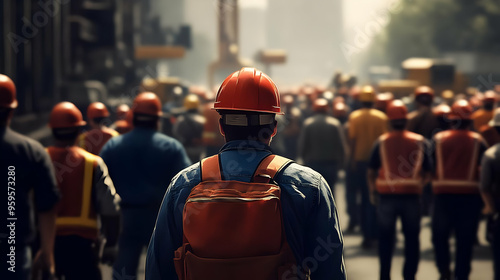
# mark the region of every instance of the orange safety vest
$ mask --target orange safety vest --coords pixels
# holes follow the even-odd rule
[[[385,194],[421,194],[421,168],[425,151],[424,148],[424,137],[418,134],[408,131],[395,131],[383,134],[380,138],[380,152],[382,165],[379,171],[378,177],[376,181],[376,188],[378,193]]]
[[[225,181],[221,179],[218,155],[204,159],[201,163],[201,169],[202,181],[192,189],[183,210],[183,244],[175,253],[174,263],[179,280],[227,280],[231,279],[248,280],[273,280],[282,279],[285,272],[292,279],[295,275],[292,268],[296,263],[295,258],[286,240],[283,223],[280,199],[280,187],[274,184],[272,179],[290,160],[272,154],[264,159],[254,173],[253,181],[249,183],[236,181]]]
[[[79,147],[74,146],[66,148],[52,147],[48,147],[47,150],[51,158],[55,168],[58,185],[62,198],[57,205],[56,231],[56,235],[76,235],[93,240],[97,239],[98,233],[97,215],[93,207],[92,199],[93,177],[94,170],[97,166],[98,157],[89,153]]]
[[[93,129],[81,134],[78,139],[78,146],[95,155],[99,155],[102,148],[106,143],[110,139],[115,136],[117,136],[120,134],[118,132],[112,129],[105,127],[101,129]]]
[[[478,158],[481,141],[484,141],[479,134],[471,131],[463,130],[450,130],[437,133],[435,137],[436,173],[432,184],[434,194],[474,194],[479,192],[478,173]]]

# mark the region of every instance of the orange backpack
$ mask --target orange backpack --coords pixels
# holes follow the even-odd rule
[[[281,279],[283,275],[291,276],[295,275],[291,268],[297,263],[285,237],[280,199],[280,189],[272,179],[283,167],[289,164],[291,160],[275,155],[271,155],[262,160],[254,174],[252,182],[226,181],[222,180],[219,162],[219,156],[215,155],[201,161],[201,171],[202,179],[200,183],[192,189],[183,210],[183,245],[175,253],[174,263],[178,278],[182,280],[216,280],[236,279],[241,280],[272,280]]]

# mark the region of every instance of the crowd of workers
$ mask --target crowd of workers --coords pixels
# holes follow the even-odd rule
[[[420,85],[405,103],[389,93],[377,93],[374,87],[339,83],[327,88],[308,85],[298,88],[280,89],[280,96],[273,81],[259,71],[244,68],[224,81],[217,94],[196,86],[182,100],[183,113],[172,115],[171,110],[176,104],[162,104],[155,93],[140,93],[131,104],[114,107],[116,121],[111,124],[109,109],[101,102],[89,104],[86,123],[81,112],[70,102],[57,103],[51,112],[49,123],[54,139],[54,145],[44,148],[36,142],[12,131],[9,124],[17,104],[14,83],[6,76],[0,75],[1,164],[4,171],[15,168],[17,216],[15,258],[17,279],[26,279],[37,270],[64,279],[101,279],[98,262],[113,265],[114,274],[136,276],[141,252],[149,245],[146,279],[175,279],[190,261],[186,259],[180,269],[173,257],[190,257],[184,251],[217,251],[220,256],[235,251],[218,238],[211,239],[212,247],[200,247],[194,224],[209,237],[213,230],[202,219],[213,218],[205,206],[188,204],[194,189],[213,178],[254,183],[254,172],[273,153],[311,168],[321,175],[298,164],[283,162],[269,178],[280,186],[283,216],[271,235],[284,229],[286,239],[278,243],[279,255],[290,249],[298,267],[293,271],[298,279],[342,279],[346,279],[342,256],[342,237],[333,200],[338,171],[345,170],[346,196],[334,199],[345,200],[349,219],[345,232],[363,234],[362,248],[369,249],[377,245],[380,263],[380,279],[390,279],[391,261],[395,243],[396,220],[400,217],[405,240],[405,261],[402,274],[405,279],[415,279],[420,256],[419,235],[422,215],[432,216],[432,239],[436,265],[442,279],[469,279],[473,248],[482,214],[488,218],[488,240],[493,244],[495,279],[500,279],[500,229],[498,215],[500,201],[500,109],[496,109],[500,92],[471,90],[468,94],[436,93],[429,87]],[[320,240],[334,243],[339,248],[320,258],[315,250]],[[241,230],[236,224],[224,230],[252,241],[250,233]],[[456,261],[452,272],[449,240],[455,236]],[[200,160],[215,155],[216,171]],[[36,229],[39,252],[29,256]],[[1,279],[13,279],[6,269],[0,273]],[[37,214],[38,227],[34,227],[31,206]],[[6,264],[10,257],[2,251],[1,261]],[[232,267],[227,263],[212,263],[216,267]],[[256,227],[251,232],[258,236],[258,222],[251,222]],[[250,247],[258,253],[259,247],[249,241]],[[187,208],[197,215],[186,218]],[[208,264],[197,261],[192,264],[201,267]],[[161,127],[171,128],[164,134]],[[188,239],[190,248],[183,246]]]

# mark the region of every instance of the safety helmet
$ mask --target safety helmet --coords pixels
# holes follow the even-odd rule
[[[391,103],[390,102],[394,100],[394,97],[392,93],[386,92],[388,93],[380,93],[376,95],[375,104],[374,103],[374,108],[384,112],[387,110],[387,106]]]
[[[161,102],[155,93],[149,92],[143,92],[138,95],[134,100],[132,110],[134,114],[142,114],[156,116],[161,116],[162,114]]]
[[[280,99],[277,87],[273,81],[266,75],[257,69],[247,67],[235,72],[227,77],[219,88],[214,105],[214,109],[219,110],[234,110],[256,112],[279,114],[283,114],[280,107]]]
[[[194,94],[189,94],[184,98],[184,102],[183,105],[186,110],[189,110],[198,109],[200,102],[199,98],[196,94],[192,93]]]
[[[283,96],[283,104],[289,106],[293,105],[294,103],[294,97],[291,95],[287,95]]]
[[[450,106],[449,106],[445,104],[443,104],[436,106],[433,110],[433,114],[437,117],[447,117],[451,110]]]
[[[397,99],[390,102],[387,107],[386,112],[387,115],[390,120],[404,119],[408,119],[407,118],[408,111],[404,103],[400,100]]]
[[[491,90],[489,90],[484,93],[483,103],[495,103],[497,99],[497,96],[495,92]]]
[[[333,116],[336,118],[340,118],[347,117],[348,112],[348,108],[345,103],[341,102],[338,102],[333,104]]]
[[[467,100],[463,99],[462,99],[455,101],[451,108],[451,111],[449,115],[448,114],[448,119],[463,120],[470,120],[471,118],[472,112],[472,108]]]
[[[361,102],[374,102],[375,100],[375,91],[373,87],[368,85],[367,86],[363,86],[359,94],[359,96],[358,100]]]
[[[109,112],[104,104],[100,102],[94,102],[90,104],[87,109],[87,116],[88,120],[91,120],[97,118],[105,118],[110,116]]]
[[[328,111],[328,102],[326,99],[322,98],[319,98],[315,100],[313,104],[313,111],[319,113],[324,113]]]
[[[55,128],[65,128],[80,127],[86,125],[86,123],[83,119],[82,114],[78,108],[74,104],[70,102],[60,102],[54,106],[50,114],[49,127],[54,129]]]
[[[116,109],[116,114],[118,119],[125,119],[128,112],[129,112],[130,108],[127,104],[120,104]]]
[[[454,98],[455,95],[453,91],[451,90],[444,90],[442,93],[442,98],[446,100],[450,100]]]
[[[7,76],[2,74],[0,74],[0,108],[6,108],[13,109],[17,108],[18,104],[18,102],[16,96],[16,89],[15,85],[11,79]]]
[[[434,90],[431,88],[427,86],[420,86],[416,88],[414,92],[415,96],[415,97],[422,96],[424,95],[429,96],[433,98],[434,96]]]

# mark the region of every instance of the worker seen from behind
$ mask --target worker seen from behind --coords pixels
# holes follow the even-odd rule
[[[417,272],[420,254],[419,249],[420,217],[420,197],[423,187],[431,178],[432,166],[428,151],[430,145],[423,136],[409,131],[405,129],[407,118],[407,109],[401,100],[394,100],[387,106],[387,113],[392,130],[382,135],[375,144],[371,155],[367,177],[370,189],[371,203],[377,206],[377,219],[379,231],[379,246],[380,276],[381,280],[391,279],[390,274],[392,258],[395,243],[396,223],[398,216],[401,220],[405,243],[404,249],[405,261],[402,274],[405,280],[414,279]]]
[[[450,128],[450,120],[448,119],[448,115],[451,111],[451,107],[445,104],[441,104],[433,108],[433,113],[438,123],[438,128],[433,136],[438,133],[442,131],[447,130]]]
[[[146,92],[138,95],[135,99],[132,107],[133,115],[133,130],[125,134],[113,138],[105,144],[101,152],[101,156],[108,166],[110,175],[115,184],[116,190],[121,198],[121,205],[123,226],[119,241],[117,258],[113,267],[114,273],[136,277],[139,260],[142,251],[149,241],[154,227],[156,216],[166,189],[170,181],[175,174],[190,164],[189,158],[181,144],[176,140],[158,132],[160,120],[162,114],[160,101],[156,94],[150,92]]]
[[[361,90],[358,99],[361,103],[362,108],[351,113],[348,123],[348,132],[350,153],[349,168],[347,169],[346,184],[347,210],[350,218],[348,231],[352,231],[358,224],[358,217],[361,217],[361,228],[363,235],[362,248],[368,248],[372,247],[373,240],[377,238],[376,211],[369,199],[369,192],[366,175],[372,146],[379,136],[386,132],[388,127],[387,116],[382,112],[372,108],[375,101],[375,90],[370,86],[364,86]],[[357,196],[361,194],[361,210],[357,204]]]
[[[500,169],[500,144],[497,143],[485,152],[481,164],[480,185],[480,192],[483,199],[484,205],[482,213],[488,217],[488,224],[489,240],[492,244],[493,254],[494,280],[500,280],[500,220],[499,216],[500,206],[500,173],[498,172]],[[494,128],[500,135],[500,113],[497,108],[494,119],[490,121],[490,126]]]
[[[304,165],[310,167],[321,174],[326,180],[331,189],[333,195],[338,171],[344,167],[347,145],[342,125],[337,119],[328,115],[329,104],[326,99],[318,98],[313,102],[313,109],[314,115],[305,120],[300,135],[298,148],[299,156],[303,161]]]
[[[214,106],[220,116],[220,128],[226,142],[218,155],[204,159],[179,173],[171,182],[159,213],[155,229],[149,246],[146,267],[146,280],[167,279],[307,279],[308,273],[312,279],[346,279],[343,261],[343,241],[334,200],[329,186],[320,174],[309,168],[296,164],[285,158],[272,154],[269,144],[276,131],[275,114],[281,114],[279,93],[275,84],[268,76],[253,68],[242,68],[226,78],[219,89]]]
[[[479,193],[479,166],[482,155],[486,149],[487,145],[484,140],[478,133],[470,131],[472,109],[466,100],[459,100],[454,103],[448,116],[452,129],[438,133],[434,137],[432,154],[435,159],[435,174],[432,184],[433,192],[435,196],[432,218],[432,242],[434,247],[436,265],[442,279],[451,279],[449,238],[452,232],[455,232],[456,244],[456,254],[454,279],[468,279],[471,269],[472,250],[478,227],[482,203]]]
[[[434,90],[427,86],[420,86],[415,89],[414,95],[414,99],[417,109],[409,114],[408,118],[407,129],[412,132],[419,134],[423,136],[427,139],[431,139],[435,132],[439,127],[439,125],[433,113],[432,109],[432,105],[434,98]]]
[[[487,125],[489,121],[493,118],[493,112],[496,101],[497,100],[495,91],[490,90],[485,92],[483,100],[482,99],[483,106],[472,114],[471,118],[472,118],[475,131],[479,132],[482,126]]]
[[[176,139],[179,140],[184,147],[191,162],[195,162],[199,161],[204,150],[202,139],[203,131],[205,123],[205,119],[199,112],[200,102],[199,97],[195,94],[188,94],[184,100],[184,108],[186,112],[177,118],[177,120],[173,127],[173,134]]]
[[[78,147],[74,143],[85,123],[81,113],[75,105],[69,102],[61,102],[54,107],[50,115],[49,125],[55,140],[54,145],[47,148],[55,169],[58,185],[62,198],[57,207],[55,251],[56,271],[59,278],[68,280],[79,279],[101,279],[101,273],[98,264],[98,256],[95,248],[99,248],[98,239],[101,230],[107,242],[108,248],[112,248],[117,242],[119,231],[119,211],[118,206],[119,198],[116,194],[113,184],[108,175],[107,167],[99,156],[94,155]]]
[[[78,142],[80,147],[84,149],[93,154],[98,155],[106,142],[113,137],[119,135],[119,133],[112,129],[105,126],[107,119],[110,115],[108,110],[104,104],[100,102],[94,102],[89,105],[87,109],[87,118],[89,122],[91,129],[88,131],[81,134],[78,138]]]
[[[10,125],[14,112],[18,105],[15,83],[7,76],[0,73],[0,166],[3,173],[3,190],[0,196],[2,200],[2,220],[5,224],[0,228],[0,260],[1,264],[0,279],[26,280],[30,278],[32,263],[30,244],[35,236],[34,217],[37,213],[41,248],[34,258],[36,262],[40,263],[45,274],[53,275],[55,271],[53,253],[56,214],[55,206],[59,199],[60,195],[58,190],[53,167],[47,154],[41,144],[12,130]]]
[[[129,110],[130,112],[130,107],[126,104],[120,104],[120,105],[116,107],[116,118],[115,122],[109,127],[115,130],[120,134],[124,134],[122,132],[118,131],[119,127],[124,124],[121,122],[126,121]]]

